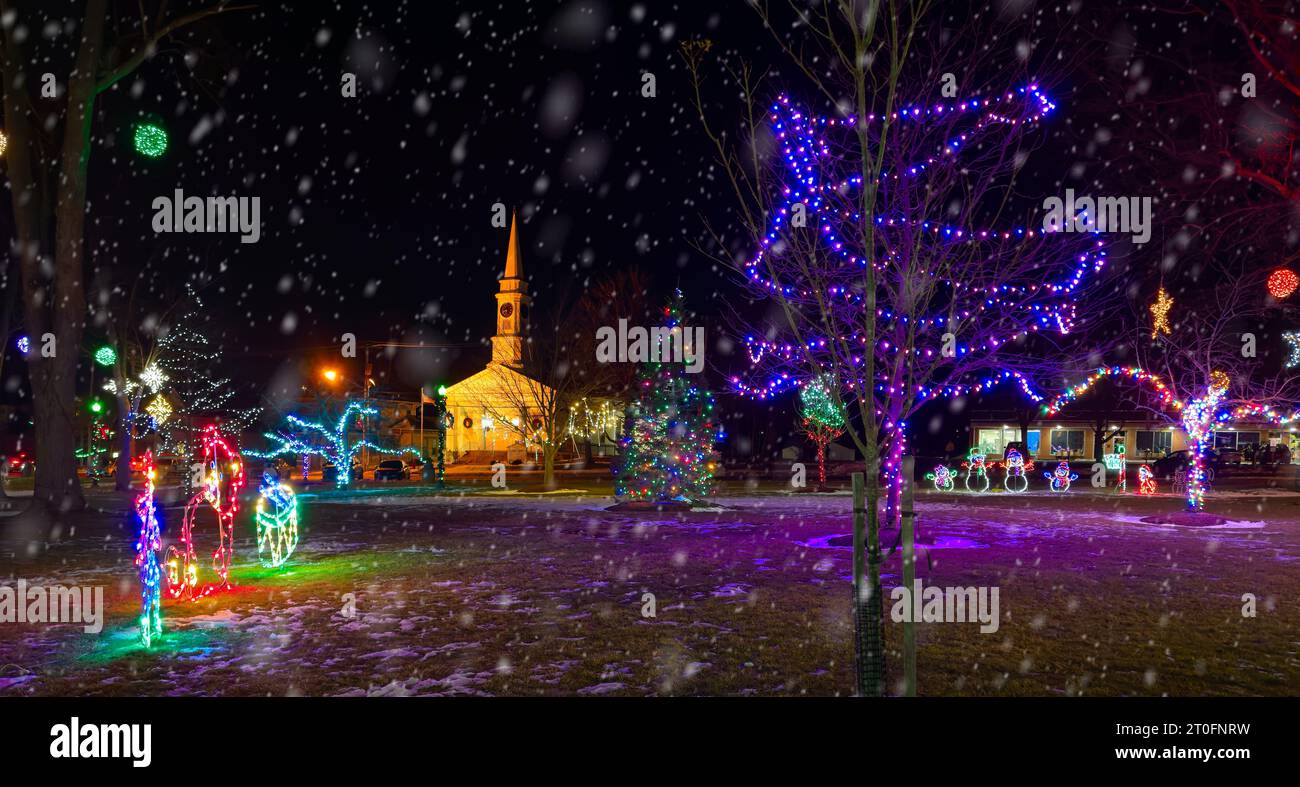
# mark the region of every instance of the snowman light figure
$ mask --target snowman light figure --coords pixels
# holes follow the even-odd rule
[[[955,484],[955,473],[947,467],[943,465],[937,465],[932,473],[926,475],[927,480],[932,480],[936,491],[948,492],[953,491]]]
[[[967,469],[964,483],[967,490],[973,492],[987,492],[989,488],[989,481],[985,454],[979,453],[977,448],[973,448],[968,452],[967,461],[961,465]]]
[[[1068,492],[1070,488],[1070,483],[1078,478],[1077,474],[1071,473],[1067,461],[1061,461],[1053,472],[1045,472],[1044,476],[1050,480],[1050,487],[1053,492]]]
[[[1028,487],[1027,473],[1035,470],[1032,461],[1026,462],[1022,454],[1016,448],[1012,448],[1007,451],[1005,462],[1006,474],[1004,480],[1004,487],[1007,492],[1018,493],[1026,491]]]
[[[1144,464],[1139,467],[1138,474],[1139,484],[1138,495],[1153,495],[1157,493],[1157,483],[1153,473],[1149,466]]]

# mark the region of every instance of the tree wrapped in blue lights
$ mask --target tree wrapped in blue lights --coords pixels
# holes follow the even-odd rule
[[[706,496],[712,488],[715,444],[724,435],[716,415],[713,394],[698,384],[698,375],[688,374],[680,361],[647,361],[638,369],[633,398],[626,409],[621,461],[616,470],[615,492],[619,498],[657,502],[691,502]],[[683,296],[678,290],[663,311],[664,326],[670,329],[683,327]]]
[[[332,427],[320,422],[309,421],[292,414],[285,416],[285,424],[278,431],[263,433],[276,446],[266,451],[243,451],[246,455],[264,458],[273,458],[279,456],[295,456],[318,455],[334,465],[336,472],[336,486],[341,490],[351,485],[351,470],[355,456],[364,448],[383,454],[394,455],[417,452],[412,449],[393,449],[381,446],[367,440],[351,440],[351,427],[362,419],[378,415],[378,410],[358,402],[349,402]]]
[[[1075,300],[1106,261],[1101,235],[1088,230],[1070,234],[1037,228],[1033,219],[1018,226],[1005,216],[1028,135],[1058,109],[1043,88],[1030,80],[1016,88],[976,93],[960,100],[918,97],[915,103],[860,107],[837,116],[820,116],[785,94],[772,103],[766,117],[781,155],[756,177],[776,197],[762,210],[745,214],[766,217],[752,225],[756,250],[740,266],[754,293],[775,302],[774,319],[746,325],[750,370],[731,379],[735,390],[761,400],[817,383],[827,374],[839,382],[838,397],[856,409],[845,430],[866,459],[869,513],[884,499],[886,522],[897,525],[900,466],[909,420],[927,402],[979,393],[1009,382],[1034,402],[1043,401],[1033,381],[1058,370],[1047,351],[1064,348],[1062,339],[1080,322]]]

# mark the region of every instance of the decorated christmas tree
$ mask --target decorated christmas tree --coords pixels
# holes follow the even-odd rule
[[[210,339],[208,333],[209,316],[197,292],[187,284],[187,294],[179,313],[157,343],[159,366],[165,371],[170,398],[155,398],[150,411],[167,450],[188,455],[193,444],[197,444],[197,431],[206,424],[197,421],[196,417],[219,413],[221,418],[219,429],[226,436],[235,437],[257,417],[261,408],[231,409],[226,407],[235,393],[231,379],[217,374],[222,354],[221,342]]]
[[[826,448],[831,441],[843,434],[847,425],[843,405],[834,397],[833,382],[824,376],[811,381],[800,390],[799,405],[800,428],[813,444],[817,453],[819,487],[826,486]]]
[[[683,363],[672,359],[665,347],[638,369],[632,400],[626,410],[621,464],[616,470],[616,493],[620,498],[658,502],[696,500],[708,494],[712,486],[714,443],[723,436],[716,414],[712,393],[699,385]],[[671,330],[672,341],[680,341],[686,333],[683,322],[682,294],[679,290],[663,311],[665,327]],[[687,348],[688,352],[702,353],[703,347]]]

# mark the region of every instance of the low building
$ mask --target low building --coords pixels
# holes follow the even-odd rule
[[[1034,420],[1022,428],[1010,413],[987,411],[972,413],[969,446],[976,447],[991,460],[1003,459],[1008,443],[1020,443],[1026,458],[1035,460],[1062,459],[1085,461],[1102,461],[1104,455],[1117,453],[1122,444],[1128,462],[1149,462],[1188,448],[1188,439],[1182,428],[1144,414],[1117,414],[1111,422],[1101,423],[1089,413],[1073,419],[1065,415]],[[1286,446],[1290,452],[1293,462],[1300,458],[1300,437],[1292,427],[1281,428],[1271,423],[1224,423],[1215,431],[1214,446],[1219,451],[1245,451],[1263,446]],[[1102,433],[1101,456],[1096,456],[1097,431]]]

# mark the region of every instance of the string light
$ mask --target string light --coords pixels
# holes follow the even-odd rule
[[[159,557],[162,551],[160,527],[157,518],[155,499],[155,467],[151,449],[145,453],[141,461],[145,484],[144,490],[134,501],[135,514],[140,523],[139,535],[136,543],[134,564],[137,568],[141,587],[142,611],[139,620],[141,641],[147,649],[162,633],[162,614],[160,589],[162,578]]]
[[[94,360],[99,364],[106,367],[115,364],[117,358],[115,350],[110,346],[105,345],[97,349],[94,355]]]
[[[364,440],[350,442],[348,438],[348,427],[351,421],[377,415],[378,409],[355,402],[349,402],[333,428],[317,422],[311,422],[294,415],[285,416],[288,426],[277,432],[264,433],[265,438],[279,444],[274,449],[265,452],[247,451],[248,455],[263,458],[272,458],[283,455],[301,455],[303,459],[303,471],[305,479],[307,468],[307,455],[319,455],[332,463],[336,470],[336,486],[340,489],[347,488],[351,482],[351,470],[354,458],[364,447],[384,455],[399,455],[405,453],[419,453],[414,448],[390,449]]]
[[[1267,281],[1267,290],[1272,297],[1280,300],[1285,299],[1292,295],[1300,285],[1300,277],[1294,272],[1285,268],[1279,268],[1271,273]]]
[[[254,516],[257,532],[259,558],[265,566],[275,568],[284,564],[293,552],[298,542],[298,507],[295,494],[291,488],[278,480],[274,473],[267,471],[263,474]]]
[[[1175,301],[1162,286],[1158,291],[1156,300],[1149,308],[1152,318],[1152,340],[1156,340],[1160,334],[1171,335],[1171,329],[1168,319],[1168,313]]]
[[[238,495],[245,481],[242,461],[237,451],[233,450],[214,425],[208,425],[202,432],[204,475],[201,489],[186,505],[178,544],[168,547],[166,564],[167,568],[168,594],[175,598],[199,599],[229,587],[229,569],[234,547],[234,518],[238,511]],[[220,579],[216,582],[199,586],[198,563],[193,538],[195,516],[204,505],[214,511],[218,519],[218,545],[212,556],[211,564]]]
[[[16,346],[20,353],[24,355],[29,354],[31,347],[29,337],[24,335],[17,338]]]
[[[1288,368],[1292,368],[1300,364],[1300,332],[1296,331],[1289,331],[1282,334],[1283,338],[1291,345],[1290,350],[1290,356],[1284,365]]]
[[[1183,409],[1183,404],[1174,397],[1172,392],[1160,377],[1135,366],[1110,366],[1099,368],[1081,383],[1071,387],[1045,405],[1042,410],[1046,416],[1053,416],[1059,413],[1063,407],[1072,403],[1092,389],[1101,380],[1114,377],[1127,377],[1133,381],[1150,387],[1156,396],[1158,404],[1178,410]]]
[[[1061,460],[1054,471],[1044,472],[1044,476],[1050,480],[1050,487],[1053,492],[1068,492],[1072,481],[1077,480],[1078,475],[1071,472],[1067,461]]]

